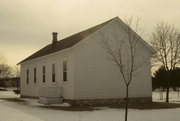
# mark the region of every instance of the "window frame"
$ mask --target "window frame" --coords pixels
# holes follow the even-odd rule
[[[38,68],[34,67],[34,83],[38,82],[37,81],[37,69]]]
[[[42,66],[42,82],[45,83],[46,81],[46,66]]]
[[[29,84],[29,69],[27,69],[26,72],[26,83]]]
[[[56,81],[55,68],[55,64],[53,62],[52,67],[52,82],[56,82]]]
[[[67,60],[64,60],[63,63],[63,82],[67,82],[68,79],[66,78],[68,77],[67,74],[67,64],[68,64]]]

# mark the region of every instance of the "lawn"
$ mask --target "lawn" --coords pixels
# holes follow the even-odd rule
[[[123,121],[124,119],[124,111],[123,106],[95,107],[74,107],[67,104],[59,105],[54,105],[46,106],[38,103],[37,100],[31,99],[26,99],[22,100],[18,98],[19,96],[14,94],[11,92],[4,92],[3,94],[1,90],[0,95],[0,121]],[[163,103],[164,99],[160,101],[159,94],[160,93],[154,92],[153,95],[154,102],[152,103],[146,103],[142,104],[130,105],[131,109],[129,109],[128,121],[179,121],[180,119],[180,106],[179,99],[176,92],[172,92],[170,98],[171,103]]]

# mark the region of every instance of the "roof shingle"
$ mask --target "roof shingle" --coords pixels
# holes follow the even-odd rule
[[[20,64],[27,61],[40,57],[56,52],[64,49],[72,47],[74,45],[90,35],[94,32],[101,28],[102,27],[106,24],[113,20],[114,19],[116,18],[114,18],[112,19],[107,21],[103,23],[88,29],[73,35],[66,38],[58,41],[58,42],[53,44],[53,43],[50,44],[41,49],[25,59],[18,63],[19,64]]]

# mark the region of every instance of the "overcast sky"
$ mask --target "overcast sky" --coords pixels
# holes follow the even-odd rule
[[[9,64],[14,65],[23,59],[32,54],[38,50],[46,45],[51,43],[52,38],[51,33],[54,31],[59,33],[57,38],[61,39],[86,29],[93,26],[101,23],[117,16],[119,16],[122,20],[126,16],[139,16],[141,19],[141,25],[145,30],[145,37],[148,41],[149,36],[152,31],[154,26],[159,22],[164,21],[175,25],[176,26],[180,27],[180,0],[0,0],[0,53],[2,53],[7,57]]]

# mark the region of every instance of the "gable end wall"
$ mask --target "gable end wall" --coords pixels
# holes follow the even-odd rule
[[[118,35],[123,35],[125,34],[123,30],[116,21],[115,21],[110,24],[106,25],[100,30],[94,33],[90,36],[84,40],[74,47],[74,51],[75,73],[74,72],[75,78],[75,99],[87,99],[108,98],[124,98],[125,96],[125,86],[121,76],[118,69],[116,65],[109,60],[107,59],[107,55],[102,47],[101,40],[101,34],[103,33],[111,38],[113,38],[112,34],[113,30],[114,29],[120,33],[122,33]],[[151,52],[149,52],[147,48],[144,48],[141,54],[143,55],[138,59],[148,59],[148,61],[146,65],[145,65],[140,69],[136,72],[136,76],[131,84],[130,89],[130,97],[152,97],[151,77],[150,60]],[[123,36],[118,36],[121,37]]]

